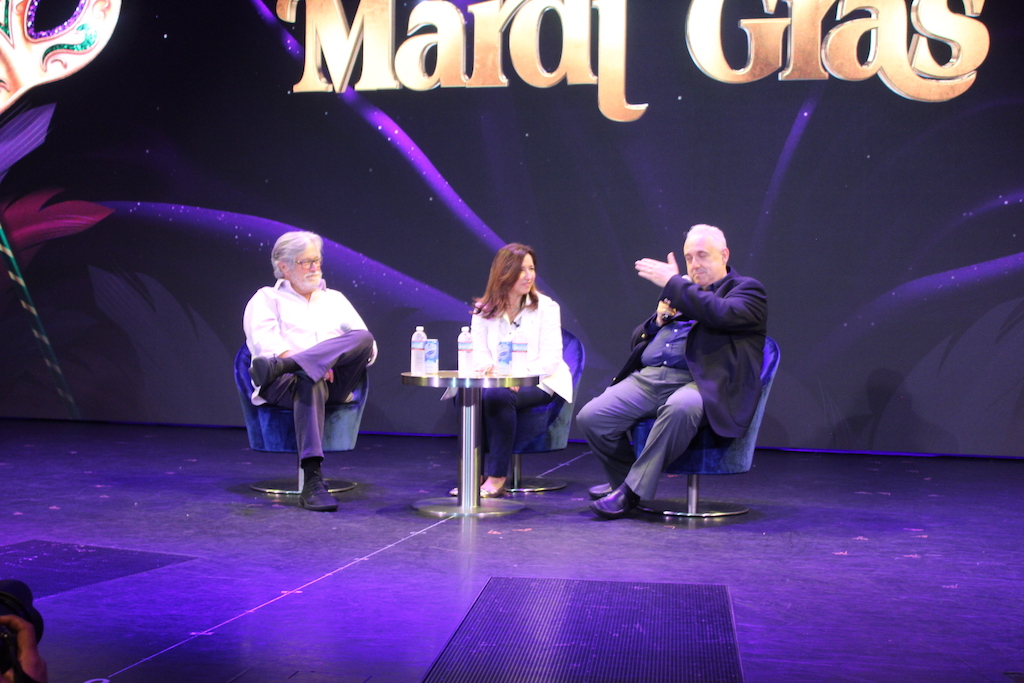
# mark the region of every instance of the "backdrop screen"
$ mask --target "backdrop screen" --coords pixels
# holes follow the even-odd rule
[[[456,410],[436,392],[401,385],[416,324],[440,340],[441,367],[455,368],[456,338],[500,245],[517,240],[536,248],[540,289],[561,303],[563,325],[583,340],[587,360],[575,407],[601,392],[626,359],[631,330],[655,311],[659,289],[635,275],[634,260],[680,253],[686,228],[708,222],[726,231],[734,271],[761,279],[769,294],[769,330],[783,357],[758,440],[765,447],[1024,456],[1024,38],[1024,4],[1008,0],[868,0],[815,8],[804,0],[779,2],[773,15],[756,0],[639,1],[537,0],[408,3],[373,0],[220,0],[211,3],[36,0],[29,15],[16,13],[0,39],[5,63],[50,44],[34,86],[5,100],[0,126],[0,220],[11,252],[0,288],[0,416],[223,425],[243,424],[231,363],[242,342],[241,311],[256,288],[273,283],[269,247],[287,229],[313,230],[325,238],[324,280],[350,298],[378,340],[363,431],[454,434]],[[88,18],[96,43],[71,51],[60,32]],[[4,66],[6,84],[27,80]]]

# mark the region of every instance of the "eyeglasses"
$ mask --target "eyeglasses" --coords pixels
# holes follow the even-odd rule
[[[323,259],[322,258],[310,259],[296,260],[295,264],[309,271],[313,266],[321,267]]]

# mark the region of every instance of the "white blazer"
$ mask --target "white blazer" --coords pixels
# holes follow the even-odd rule
[[[528,340],[527,373],[541,376],[540,387],[549,394],[557,394],[568,403],[573,402],[573,387],[570,369],[563,359],[562,338],[560,319],[560,307],[554,300],[541,293],[536,309],[523,309],[512,323],[505,315],[485,320],[479,315],[472,315],[471,324],[475,368],[497,364],[499,342],[510,337],[515,324]]]

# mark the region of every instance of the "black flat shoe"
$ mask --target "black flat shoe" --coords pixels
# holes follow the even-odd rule
[[[589,488],[589,494],[592,500],[597,500],[611,493],[613,489],[609,483],[597,485]]]
[[[610,520],[624,517],[637,507],[641,498],[624,483],[606,496],[590,504],[591,510],[601,518]]]

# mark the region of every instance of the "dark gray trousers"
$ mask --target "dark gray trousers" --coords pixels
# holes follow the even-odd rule
[[[688,370],[663,367],[646,367],[633,373],[586,404],[575,417],[594,454],[601,460],[608,477],[608,482],[614,489],[624,483],[644,500],[653,499],[661,474],[667,465],[685,450],[705,418],[702,398]],[[644,449],[637,458],[627,433],[637,421],[655,417],[655,422]]]
[[[293,410],[294,422],[299,458],[323,457],[323,438],[325,406],[344,403],[362,379],[373,348],[373,337],[367,330],[353,330],[290,356],[302,369],[301,373],[285,373],[268,387],[261,389],[260,395],[271,404]],[[334,369],[334,382],[327,382],[324,377],[330,369]]]

